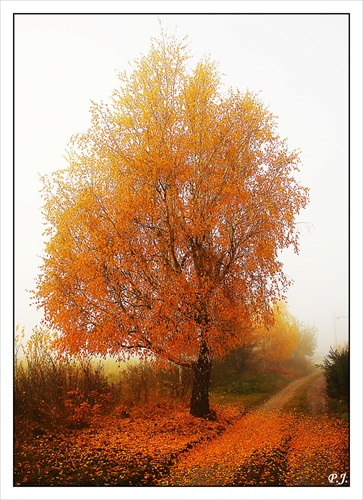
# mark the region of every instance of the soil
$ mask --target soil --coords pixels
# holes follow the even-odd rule
[[[326,381],[323,375],[312,382],[307,391],[307,400],[309,409],[309,413],[316,415],[328,414],[328,402],[326,388]]]

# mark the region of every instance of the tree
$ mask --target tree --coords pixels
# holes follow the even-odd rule
[[[255,355],[263,364],[265,371],[267,366],[271,367],[280,368],[293,360],[295,364],[306,362],[306,358],[312,356],[316,347],[316,333],[315,329],[307,327],[291,315],[285,302],[279,301],[272,307],[274,320],[272,325],[257,327],[255,331],[254,348]]]
[[[58,349],[83,356],[89,353],[108,354],[120,357],[131,355],[152,356],[192,368],[194,376],[190,412],[197,417],[210,414],[208,393],[213,355],[222,355],[245,341],[255,323],[271,321],[271,305],[284,291],[289,284],[278,258],[278,250],[291,246],[298,252],[298,233],[293,221],[308,200],[307,190],[293,177],[299,166],[298,151],[289,151],[286,142],[278,137],[274,118],[254,94],[230,90],[223,95],[217,65],[206,56],[189,71],[186,43],[163,33],[159,40],[152,40],[150,53],[136,60],[131,74],[120,74],[120,88],[114,91],[109,105],[91,103],[92,125],[86,133],[72,137],[67,156],[68,168],[43,179],[44,215],[47,222],[45,255],[34,294],[38,305],[44,308],[44,322],[58,333]]]
[[[312,357],[314,353],[317,346],[316,328],[310,328],[300,323],[299,327],[297,344],[295,350],[293,354],[295,358],[300,359]]]

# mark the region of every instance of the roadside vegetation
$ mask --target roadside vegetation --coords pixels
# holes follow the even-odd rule
[[[350,365],[349,346],[342,346],[344,347],[330,348],[328,355],[324,357],[322,365],[327,386],[327,392],[330,411],[336,414],[347,422],[349,419],[350,383]]]

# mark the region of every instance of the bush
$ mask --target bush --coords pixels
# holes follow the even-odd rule
[[[24,353],[24,359],[15,358],[14,387],[14,409],[17,422],[30,421],[45,429],[51,426],[85,427],[89,425],[92,417],[109,411],[112,405],[111,387],[100,363],[96,364],[90,359],[78,361],[70,358],[60,357],[52,348],[51,338],[49,334],[41,330],[35,330],[27,344],[21,347]]]
[[[349,404],[350,386],[350,374],[349,370],[350,366],[349,347],[345,347],[339,351],[340,350],[330,348],[329,353],[323,360],[323,365],[324,373],[327,385],[327,393],[330,398],[338,400],[345,404]]]
[[[16,338],[16,348],[14,364],[14,408],[18,433],[25,426],[36,427],[40,433],[51,428],[64,428],[79,429],[88,427],[100,417],[116,409],[122,418],[130,414],[130,409],[138,406],[179,401],[185,402],[190,397],[191,387],[191,371],[171,364],[162,366],[146,361],[138,361],[127,364],[125,369],[119,369],[114,374],[107,373],[104,362],[88,358],[79,360],[59,355],[53,346],[51,335],[42,329],[35,329],[29,340],[23,345],[20,340],[24,338],[23,330]]]
[[[112,388],[114,400],[119,404],[124,405],[129,408],[151,402],[162,401],[185,401],[189,399],[191,390],[191,371],[171,364],[160,366],[154,363],[147,361],[141,361],[136,363],[130,364],[123,370],[118,373],[117,379],[115,379]]]

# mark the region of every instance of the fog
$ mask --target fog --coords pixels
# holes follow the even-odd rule
[[[297,217],[301,234],[299,256],[289,250],[281,253],[286,273],[294,282],[287,293],[290,312],[306,325],[317,328],[319,351],[326,352],[331,344],[346,342],[348,337],[348,181],[349,177],[348,122],[348,17],[344,15],[311,15],[155,16],[26,16],[18,15],[15,23],[15,323],[25,327],[27,334],[41,320],[41,312],[29,306],[30,294],[26,290],[33,289],[43,248],[39,173],[48,173],[66,166],[62,156],[72,134],[86,130],[90,122],[90,100],[105,101],[117,85],[116,72],[130,68],[128,63],[149,50],[150,37],[159,35],[159,18],[164,28],[180,37],[187,35],[194,61],[207,52],[219,63],[225,85],[260,93],[260,98],[278,118],[278,129],[281,136],[288,138],[290,147],[300,149],[302,162],[300,177],[302,184],[310,188],[310,205]]]

